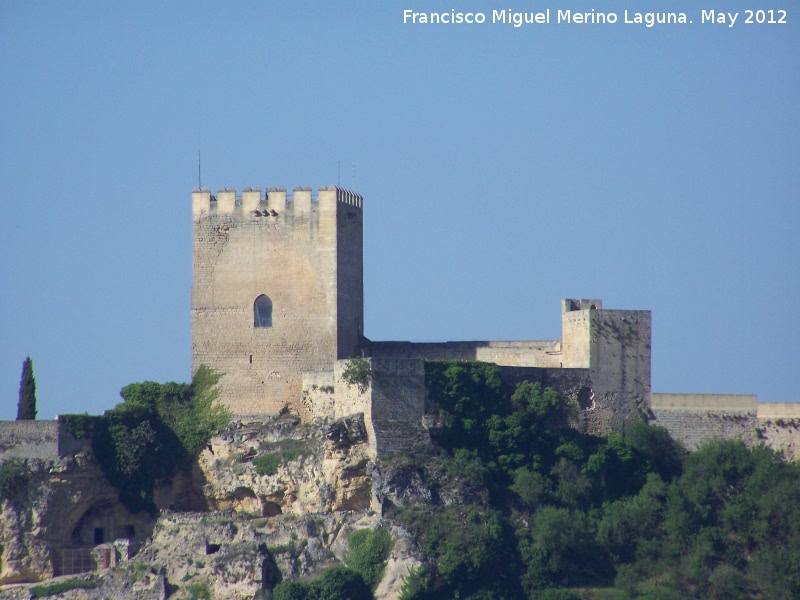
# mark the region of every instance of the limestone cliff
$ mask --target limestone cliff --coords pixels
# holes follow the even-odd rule
[[[381,474],[371,459],[362,415],[355,415],[330,423],[300,424],[298,419],[288,416],[250,423],[236,422],[217,434],[199,457],[191,474],[162,481],[154,496],[161,510],[156,519],[147,514],[131,515],[119,502],[116,490],[108,483],[90,453],[49,461],[27,461],[31,473],[27,485],[2,504],[0,584],[14,584],[0,588],[0,598],[28,598],[32,587],[68,581],[79,587],[51,597],[74,598],[118,597],[147,599],[206,593],[213,598],[253,598],[284,580],[307,577],[329,565],[340,564],[347,550],[347,535],[355,529],[385,525],[397,542],[376,597],[396,598],[404,575],[418,562],[414,545],[403,530],[381,520],[380,504],[402,504],[407,497],[423,503],[431,491],[390,473]],[[373,494],[373,479],[379,485]]]

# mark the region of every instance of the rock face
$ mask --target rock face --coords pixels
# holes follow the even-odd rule
[[[202,490],[204,503],[212,510],[230,509],[260,517],[268,517],[286,513],[299,514],[369,509],[371,502],[371,483],[366,469],[370,462],[363,416],[359,414],[327,424],[319,422],[301,426],[296,418],[283,418],[268,423],[234,424],[211,440],[209,447],[200,454],[193,484]],[[270,465],[266,464],[271,458],[274,464],[274,473],[266,474]]]
[[[38,581],[62,574],[65,550],[81,543],[96,522],[108,523],[114,520],[131,526],[147,524],[150,516],[132,515],[119,504],[117,492],[107,481],[91,455],[82,453],[72,457],[45,460],[33,459],[19,463],[28,471],[7,499],[2,501],[2,527],[0,533],[0,584],[22,581]],[[104,530],[102,536],[110,533]]]
[[[165,575],[167,590],[178,588],[208,589],[214,598],[238,599],[253,598],[261,589],[270,590],[285,578],[295,578],[309,575],[317,569],[341,559],[347,548],[347,535],[356,528],[375,526],[379,518],[359,512],[341,512],[324,514],[288,515],[272,518],[251,518],[230,510],[220,512],[198,513],[163,513],[159,519],[150,542],[136,555],[135,562],[142,564],[144,569]]]
[[[354,415],[332,422],[301,424],[297,418],[285,416],[258,422],[235,422],[217,434],[199,456],[192,473],[162,481],[153,495],[161,510],[157,519],[128,513],[89,452],[65,459],[28,461],[29,482],[0,505],[2,510],[0,584],[0,598],[28,598],[35,583],[72,572],[69,558],[76,553],[91,561],[96,571],[70,577],[85,585],[53,597],[72,598],[116,597],[143,599],[165,598],[177,592],[215,598],[251,598],[287,579],[306,577],[327,566],[340,564],[348,549],[347,536],[355,529],[385,525],[399,541],[388,562],[386,575],[377,592],[377,598],[396,598],[409,567],[419,563],[413,544],[403,530],[385,523],[379,515],[382,502],[394,505],[429,500],[432,491],[402,468],[381,473],[370,458],[363,415]],[[130,540],[98,545],[129,534]],[[373,478],[378,484],[373,494]]]

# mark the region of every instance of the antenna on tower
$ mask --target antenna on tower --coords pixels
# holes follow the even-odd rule
[[[340,162],[342,161],[337,161],[337,187],[340,187]]]
[[[198,151],[198,186],[202,191],[201,174],[201,153],[199,149]]]
[[[352,173],[353,189],[355,189],[356,171],[356,167],[357,166],[353,165]]]

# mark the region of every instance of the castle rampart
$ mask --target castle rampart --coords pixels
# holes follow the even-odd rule
[[[764,444],[783,453],[788,460],[797,460],[800,456],[800,403],[760,403],[755,395],[709,394],[679,394],[653,393],[650,407],[655,418],[651,422],[666,428],[672,437],[682,443],[687,449],[692,450],[714,439],[739,439],[749,446]]]
[[[758,406],[757,397],[753,395],[711,394],[688,394],[654,393],[651,396],[651,409],[656,410],[686,410],[717,411],[729,413],[750,413],[755,414]]]
[[[366,340],[363,346],[365,353],[370,356],[402,358],[415,358],[427,360],[461,360],[480,361],[512,366],[537,367],[560,367],[561,344],[560,340],[537,341],[459,341],[423,343],[398,341],[377,342]]]
[[[391,358],[367,358],[370,369],[370,377],[361,390],[358,385],[348,384],[342,376],[349,360],[336,360],[333,372],[304,373],[302,410],[306,419],[321,418],[338,419],[352,414],[363,413],[370,448],[374,456],[387,454],[428,443],[429,439],[422,426],[427,391],[424,381],[424,362],[419,359]]]
[[[192,212],[195,219],[207,214],[230,215],[239,213],[254,215],[254,211],[265,208],[269,211],[275,210],[280,213],[290,210],[299,214],[320,210],[331,210],[338,203],[358,209],[362,208],[363,198],[357,193],[334,186],[327,187],[322,186],[315,195],[311,188],[296,186],[289,195],[284,187],[269,187],[262,197],[260,188],[245,187],[239,196],[234,188],[220,188],[214,196],[208,188],[195,188],[192,193]]]
[[[22,420],[18,421],[0,421],[0,462],[14,458],[27,459],[54,459],[74,454],[83,450],[88,450],[92,447],[89,439],[79,440],[70,434],[63,423],[56,420],[50,421]]]

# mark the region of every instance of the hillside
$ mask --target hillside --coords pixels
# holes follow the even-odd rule
[[[800,594],[800,469],[767,447],[746,448],[742,441],[713,441],[689,455],[660,428],[634,422],[610,436],[591,436],[574,429],[577,408],[550,389],[524,382],[510,395],[493,364],[431,361],[425,374],[432,410],[426,419],[433,443],[410,452],[372,459],[362,415],[305,424],[288,414],[252,422],[235,421],[217,432],[199,451],[189,470],[156,480],[151,499],[160,509],[154,518],[127,510],[90,452],[59,460],[30,459],[5,493],[2,509],[2,598],[26,598],[73,585],[84,586],[49,596],[69,598],[401,598],[408,600],[435,598],[795,598]],[[69,547],[104,524],[132,534],[130,543],[112,539],[92,551],[108,569],[33,583],[59,574]]]

